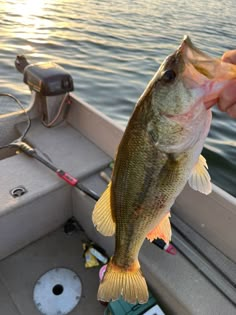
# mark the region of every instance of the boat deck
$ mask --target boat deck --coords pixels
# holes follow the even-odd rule
[[[94,200],[63,182],[52,172],[36,161],[22,154],[2,158],[0,165],[0,173],[3,179],[0,183],[0,315],[40,315],[33,301],[33,289],[36,282],[42,275],[53,268],[62,267],[75,271],[82,280],[82,296],[78,306],[69,314],[104,314],[105,307],[98,302],[96,297],[99,280],[98,276],[99,268],[85,269],[84,264],[82,242],[89,238],[105,249],[110,257],[114,252],[114,238],[105,237],[96,231],[91,219]],[[180,199],[176,202],[172,218],[173,232],[173,244],[179,249],[176,256],[170,255],[149,242],[145,241],[139,256],[143,272],[151,291],[166,314],[180,315],[223,315],[235,315],[235,260],[229,261],[236,251],[229,251],[231,256],[221,258],[215,247],[207,243],[204,238],[193,231],[192,226],[201,228],[201,222],[207,225],[207,218],[196,220],[195,225],[188,223],[188,212],[195,213],[197,218],[199,211],[206,212],[208,208],[215,212],[222,212],[222,216],[228,221],[227,240],[232,239],[228,248],[235,248],[233,223],[235,204],[234,200],[225,201],[217,192],[212,193],[206,200],[195,192],[186,190]],[[40,154],[81,180],[84,185],[99,195],[103,192],[107,184],[100,176],[101,170],[106,170],[111,161],[123,131],[116,127],[112,123],[87,105],[74,100],[66,122],[54,128],[45,129],[37,118],[32,120],[32,126],[25,141],[37,148]],[[71,217],[75,218],[87,233],[78,230],[70,236],[64,233],[62,226]],[[9,193],[11,189],[23,185],[28,192],[20,198],[13,198]],[[220,227],[210,216],[209,219],[213,240],[219,235]],[[21,125],[16,124],[16,130],[21,131]],[[179,219],[179,212],[186,222]]]
[[[70,235],[65,234],[63,228],[60,228],[44,237],[12,255],[0,261],[0,302],[1,308],[0,313],[10,315],[37,315],[41,314],[37,309],[33,300],[33,290],[36,282],[41,276],[52,268],[63,267],[73,270],[79,277],[82,283],[82,295],[79,303],[70,314],[95,314],[99,315],[104,313],[105,307],[98,302],[96,297],[99,280],[98,272],[100,267],[96,267],[87,269],[84,265],[82,242],[89,240],[83,231],[77,230]]]

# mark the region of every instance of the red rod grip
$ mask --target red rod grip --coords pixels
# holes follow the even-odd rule
[[[76,186],[78,182],[78,180],[69,174],[61,170],[58,170],[57,173],[58,176],[72,186]]]

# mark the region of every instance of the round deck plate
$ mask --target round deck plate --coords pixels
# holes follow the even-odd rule
[[[37,308],[42,314],[47,315],[62,315],[67,314],[75,308],[79,301],[81,296],[82,287],[81,282],[77,274],[70,270],[65,268],[57,268],[49,271],[39,278],[35,285],[33,295],[34,301]]]

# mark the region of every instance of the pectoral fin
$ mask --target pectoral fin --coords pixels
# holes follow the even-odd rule
[[[193,169],[190,177],[188,181],[189,184],[191,188],[202,193],[207,195],[208,194],[212,192],[211,178],[207,170],[208,168],[206,161],[206,159],[201,155],[200,154],[198,162],[195,165]]]
[[[115,232],[115,224],[113,216],[110,202],[110,198],[111,182],[110,182],[100,198],[97,202],[93,211],[92,218],[92,220],[96,228],[99,232],[105,236],[112,236]]]
[[[170,212],[168,212],[161,221],[162,222],[159,222],[157,226],[147,234],[146,238],[152,242],[154,239],[158,238],[162,239],[167,243],[169,243],[170,242],[172,233],[171,228],[169,217],[170,217]]]

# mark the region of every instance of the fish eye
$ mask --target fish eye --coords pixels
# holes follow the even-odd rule
[[[161,78],[164,82],[169,83],[174,81],[176,77],[176,74],[174,70],[168,69],[170,70],[167,70],[163,73]]]

